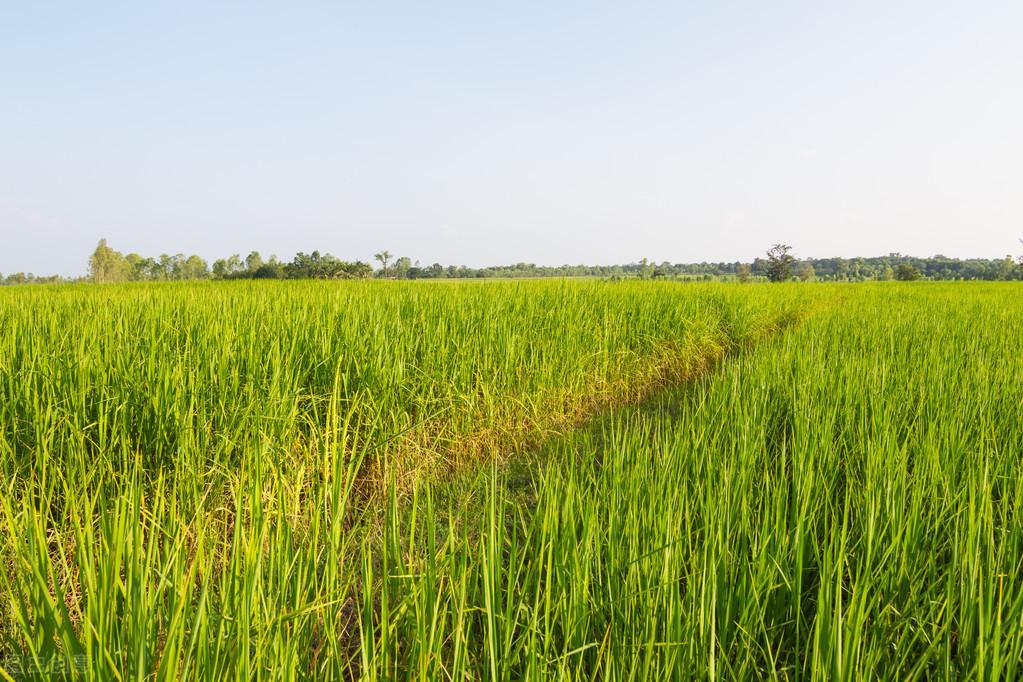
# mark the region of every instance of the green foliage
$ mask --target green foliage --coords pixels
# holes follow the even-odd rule
[[[38,283],[42,284],[51,283],[59,283],[65,280],[59,275],[43,276],[36,275],[32,273],[17,272],[9,274],[0,280],[0,285],[8,286],[13,285]]]
[[[376,261],[386,254],[387,267],[378,271],[378,276],[393,279],[461,279],[569,277],[674,279],[686,281],[720,279],[746,281],[768,277],[769,260],[758,258],[751,263],[728,262],[674,263],[666,261],[656,264],[646,260],[635,263],[602,266],[574,265],[546,266],[524,263],[474,268],[436,263],[425,267],[407,257],[395,258],[389,251],[375,255]],[[814,279],[824,281],[860,281],[894,279],[896,267],[903,263],[910,264],[929,280],[1017,280],[1023,278],[1023,260],[1018,268],[1011,257],[996,259],[954,259],[939,255],[928,258],[919,258],[893,253],[887,256],[866,258],[807,258],[790,263],[801,273],[812,268]],[[253,252],[243,260],[239,254],[215,260],[209,273],[197,268],[199,278],[210,276],[216,279],[281,279],[289,277],[283,266],[274,256],[263,262],[258,252]],[[180,265],[189,258],[182,255],[172,256],[165,254],[155,259],[128,253],[129,272],[128,279],[134,281],[183,279],[191,277]],[[15,273],[0,281],[4,284],[65,281],[60,276],[37,276],[30,273]],[[331,276],[355,277],[372,276],[372,270],[363,264],[354,269]]]
[[[903,289],[865,287],[830,289],[832,301],[785,338],[729,362],[720,373],[638,408],[619,410],[551,443],[534,458],[532,473],[486,476],[476,488],[476,504],[447,515],[438,510],[438,487],[425,485],[410,505],[389,510],[383,542],[364,563],[378,566],[386,604],[361,642],[367,678],[566,679],[1019,679],[1023,651],[1023,583],[1013,579],[1023,561],[1023,478],[1017,462],[1023,438],[1018,330],[1023,323],[1023,297],[1015,287],[964,285]]]
[[[213,262],[212,270],[204,260],[197,256],[185,257],[182,253],[172,257],[164,254],[157,259],[144,258],[130,253],[127,259],[131,269],[130,279],[135,281],[196,280],[212,277],[216,279],[333,279],[370,277],[372,271],[368,264],[357,261],[353,263],[340,260],[329,254],[321,255],[317,250],[310,254],[298,253],[291,263],[281,264],[274,255],[266,262],[257,251],[253,251],[244,260],[237,254]]]
[[[0,662],[14,655],[71,665],[82,659],[94,677],[222,678],[298,674],[337,679],[361,665],[360,623],[374,623],[379,583],[377,564],[362,562],[376,534],[372,489],[378,467],[406,477],[411,467],[473,461],[473,442],[508,447],[565,424],[596,401],[616,400],[659,383],[738,340],[766,332],[789,302],[761,302],[751,289],[688,288],[650,283],[545,282],[439,285],[374,282],[185,283],[9,289],[0,293],[0,522]]]
[[[915,281],[920,279],[922,275],[912,264],[906,263],[902,263],[897,267],[895,278],[899,281]]]
[[[321,255],[317,250],[310,254],[298,253],[292,262],[284,266],[281,270],[286,278],[297,279],[338,279],[365,278],[371,276],[372,270],[370,265],[360,261],[348,262],[338,259],[329,254]]]
[[[374,255],[374,259],[381,263],[381,277],[387,277],[389,273],[388,270],[388,265],[393,255],[388,250],[384,250]]]
[[[227,258],[214,261],[212,272],[213,276],[218,279],[223,279],[242,275],[245,271],[245,267],[239,255],[235,254]]]
[[[101,239],[92,255],[90,256],[88,265],[89,275],[93,282],[102,283],[119,282],[127,279],[130,271],[128,262],[123,255],[108,246],[106,239]]]
[[[768,261],[766,269],[766,273],[769,280],[773,282],[782,282],[786,281],[790,278],[792,266],[795,262],[794,257],[790,255],[791,247],[783,244],[776,244],[767,251]]]
[[[1023,650],[1023,584],[1011,579],[1023,562],[1021,449],[1022,295],[1015,285],[736,286],[624,281],[429,283],[302,281],[46,287],[0,290],[0,666],[81,666],[89,678],[635,679],[860,679],[881,673],[896,679],[1016,679]],[[656,388],[696,378],[638,407],[626,404]]]
[[[253,273],[259,271],[264,264],[263,260],[258,251],[253,251],[245,258],[245,264],[246,270]]]

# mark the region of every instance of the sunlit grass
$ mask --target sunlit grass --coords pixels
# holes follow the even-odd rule
[[[377,569],[365,551],[378,546],[385,481],[397,487],[396,509],[417,484],[504,458],[610,405],[621,404],[692,375],[726,352],[771,333],[806,308],[807,291],[790,288],[782,297],[737,287],[639,283],[561,282],[430,284],[368,283],[243,283],[30,288],[0,291],[0,467],[5,479],[2,502],[4,585],[3,652],[44,669],[50,661],[81,662],[99,678],[155,673],[164,678],[292,673],[337,676],[376,665],[365,627],[386,604]]]
[[[598,679],[1014,679],[1019,675],[1023,643],[1023,586],[1018,579],[1022,561],[1023,457],[1023,292],[1014,287],[887,287],[842,290],[843,304],[820,311],[800,328],[730,362],[719,372],[637,408],[622,409],[547,445],[534,459],[532,478],[509,487],[500,471],[482,478],[471,511],[437,513],[434,492],[444,490],[424,483],[415,511],[393,507],[383,547],[366,549],[379,564],[386,596],[364,629],[365,675],[378,678]]]
[[[1023,589],[1019,588],[1023,374],[1023,293],[1014,285],[747,286],[636,282],[410,283],[268,283],[42,287],[0,291],[0,543],[2,602],[0,666],[76,668],[92,678],[359,677],[382,679],[720,679],[1015,678],[1023,651]]]

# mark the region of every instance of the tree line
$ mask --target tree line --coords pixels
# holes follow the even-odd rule
[[[819,278],[835,281],[896,280],[903,281],[914,281],[924,278],[924,273],[913,261],[925,261],[929,259],[915,259],[891,253],[888,259],[880,259],[879,263],[865,264],[869,259],[853,259],[856,275],[851,278],[848,263],[843,259],[823,259],[816,261],[825,274]],[[737,274],[739,281],[749,281],[757,270],[771,282],[784,282],[796,276],[803,281],[818,280],[818,274],[814,259],[808,259],[799,263],[791,253],[792,247],[784,244],[776,244],[767,251],[767,260],[759,259],[751,265],[741,265]],[[996,260],[997,266],[979,270],[972,276],[950,276],[943,271],[936,271],[931,280],[954,279],[1008,280],[1019,279],[1023,270],[1023,256],[1017,264],[1009,255],[1004,259]],[[826,261],[833,261],[830,271],[825,270]],[[933,260],[945,258],[937,255]],[[865,261],[858,265],[855,261]],[[982,261],[988,265],[991,261]],[[893,265],[892,261],[900,261]],[[960,261],[956,263],[974,261]]]
[[[474,268],[436,263],[423,265],[406,256],[397,256],[385,250],[373,256],[380,268],[359,260],[347,261],[324,252],[298,253],[285,263],[274,256],[264,259],[259,252],[253,251],[243,258],[238,254],[208,262],[199,256],[182,254],[145,257],[135,253],[123,254],[101,239],[88,261],[88,275],[83,278],[42,277],[23,273],[0,276],[0,284],[12,284],[75,281],[109,282],[225,279],[361,279],[374,277],[392,279],[455,279],[577,277],[696,280],[781,281],[792,279],[807,281],[916,280],[1023,280],[1023,257],[1016,261],[1011,255],[1000,259],[960,259],[937,255],[926,259],[896,253],[869,258],[795,258],[789,245],[776,244],[761,258],[746,262],[657,263],[646,259],[634,263],[602,266],[580,265],[543,266],[523,262],[507,265]]]
[[[88,280],[98,282],[151,281],[215,279],[314,279],[365,278],[373,275],[373,268],[367,263],[359,261],[349,262],[317,251],[307,254],[300,252],[289,262],[280,262],[275,255],[266,260],[255,250],[243,259],[237,254],[214,261],[211,267],[199,256],[171,255],[163,254],[157,258],[143,257],[134,253],[124,255],[110,247],[105,240],[101,240],[88,261]]]

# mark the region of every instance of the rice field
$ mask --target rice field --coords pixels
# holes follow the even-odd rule
[[[758,285],[572,281],[406,283],[247,282],[0,288],[0,665],[7,677],[270,679],[1014,679],[1023,664],[1022,534],[1023,290],[1013,284]]]

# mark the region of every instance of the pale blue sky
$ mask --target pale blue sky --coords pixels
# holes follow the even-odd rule
[[[1023,235],[1023,2],[558,2],[539,2],[177,3],[3,2],[0,12],[0,272],[79,273],[100,236],[122,251],[197,253],[209,259],[253,249],[287,258],[314,249],[366,260],[382,248],[423,261],[474,265],[529,261],[547,264],[751,259],[777,240],[791,243],[799,256],[876,255],[894,252],[996,257],[1023,250],[1016,237]]]

